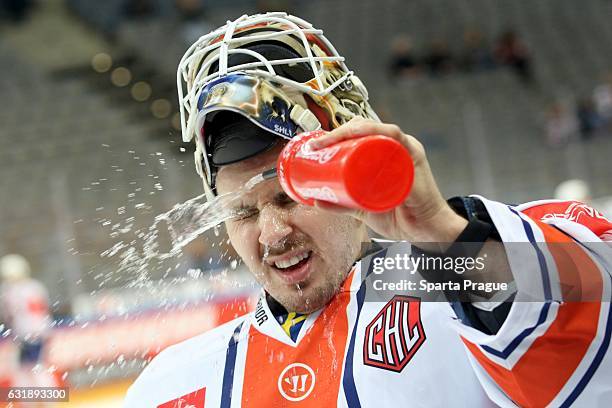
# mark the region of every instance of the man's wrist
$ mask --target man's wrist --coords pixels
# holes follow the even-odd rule
[[[433,216],[415,223],[414,227],[407,240],[414,243],[435,243],[436,247],[430,249],[436,249],[443,252],[452,244],[466,227],[469,222],[455,212],[447,204]]]

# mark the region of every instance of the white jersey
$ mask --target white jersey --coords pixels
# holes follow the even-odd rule
[[[603,254],[593,253],[571,240],[598,242],[598,232],[611,229],[609,223],[585,207],[575,221],[566,211],[572,203],[542,209],[543,202],[516,208],[483,200],[504,242],[537,242],[569,241],[567,256],[581,258],[575,265],[575,273],[596,282],[602,302],[568,304],[556,302],[515,302],[501,329],[495,335],[487,335],[458,320],[449,304],[430,302],[399,294],[387,302],[365,301],[367,288],[361,262],[357,263],[344,283],[342,289],[322,311],[308,315],[295,342],[288,336],[271,312],[265,297],[261,297],[254,311],[220,327],[167,349],[154,359],[129,390],[125,404],[126,408],[215,407],[383,407],[400,406],[423,407],[560,406],[606,406],[612,394],[612,355],[608,352],[612,322],[610,306],[610,272],[612,264]],[[566,266],[557,267],[558,253],[548,256],[535,250],[543,286],[524,288],[526,270],[520,269],[521,260],[508,256],[519,294],[524,290],[556,290],[567,274]],[[585,227],[592,219],[597,225],[591,230]]]
[[[5,284],[0,289],[0,313],[14,334],[22,339],[25,338],[38,338],[44,336],[50,328],[51,318],[50,319],[48,292],[42,284],[34,279],[30,278]]]

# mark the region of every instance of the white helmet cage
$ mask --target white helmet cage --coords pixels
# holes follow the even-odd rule
[[[203,180],[204,189],[208,199],[214,198],[210,165],[207,159],[206,147],[199,128],[203,122],[203,118],[198,116],[197,105],[201,90],[210,82],[231,73],[239,72],[259,77],[282,86],[291,91],[309,95],[315,103],[323,109],[329,117],[331,127],[337,127],[356,116],[379,120],[369,104],[367,90],[357,76],[347,68],[344,62],[345,58],[338,54],[334,46],[323,35],[323,31],[312,27],[310,23],[281,11],[249,16],[245,15],[201,37],[186,51],[179,64],[177,74],[177,84],[183,142],[189,142],[195,136],[196,145],[195,158],[196,170]],[[270,60],[259,53],[242,47],[264,41],[282,42],[302,57]],[[277,74],[273,68],[277,65],[292,65],[299,63],[308,63],[314,77],[304,84]],[[313,130],[321,126],[313,113],[297,106],[296,112],[291,111],[291,117],[302,131]],[[256,60],[228,67],[228,57],[233,54],[247,54]],[[219,65],[215,72],[209,72],[212,65]],[[247,32],[256,28],[251,34]],[[238,32],[242,35],[234,37]]]

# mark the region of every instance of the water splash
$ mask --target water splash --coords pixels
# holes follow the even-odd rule
[[[236,210],[237,204],[245,194],[270,177],[264,177],[260,174],[247,181],[243,187],[233,192],[218,196],[210,200],[203,194],[176,205],[170,210],[155,217],[152,225],[145,229],[131,231],[131,226],[121,229],[118,225],[113,228],[114,237],[124,237],[110,248],[104,251],[99,255],[105,258],[118,258],[118,268],[120,272],[126,272],[135,277],[129,285],[139,287],[147,285],[150,270],[163,267],[163,262],[181,254],[184,247],[209,230],[218,228],[221,223],[242,215],[240,210]],[[136,233],[136,239],[128,239],[128,233]]]
[[[170,235],[171,245],[171,249],[166,253],[157,253],[162,259],[175,256],[188,244],[205,232],[217,226],[226,221],[239,215],[237,211],[233,210],[231,205],[240,198],[242,191],[239,191],[216,197],[208,202],[204,194],[176,205],[169,211],[157,216],[153,225],[151,226],[150,231],[156,232],[161,228],[165,228]]]

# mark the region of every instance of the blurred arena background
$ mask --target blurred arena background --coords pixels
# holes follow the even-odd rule
[[[133,230],[136,241],[152,223],[155,216],[203,192],[192,162],[192,146],[181,144],[176,96],[176,66],[185,49],[199,36],[242,14],[281,10],[298,15],[322,29],[368,87],[373,105],[385,121],[397,123],[424,143],[442,190],[446,196],[475,193],[511,203],[557,196],[591,201],[605,214],[611,216],[612,93],[612,2],[605,0],[496,0],[208,0],[2,0],[0,14],[0,158],[0,254],[20,253],[30,261],[32,276],[47,288],[53,324],[43,356],[44,368],[59,382],[71,387],[71,403],[65,407],[118,407],[129,382],[161,348],[201,332],[248,310],[254,288],[221,235],[209,234],[186,248],[176,264],[155,266],[137,276],[122,268],[113,253],[121,229]],[[0,386],[11,384],[18,369],[14,333],[6,321],[0,324]]]

